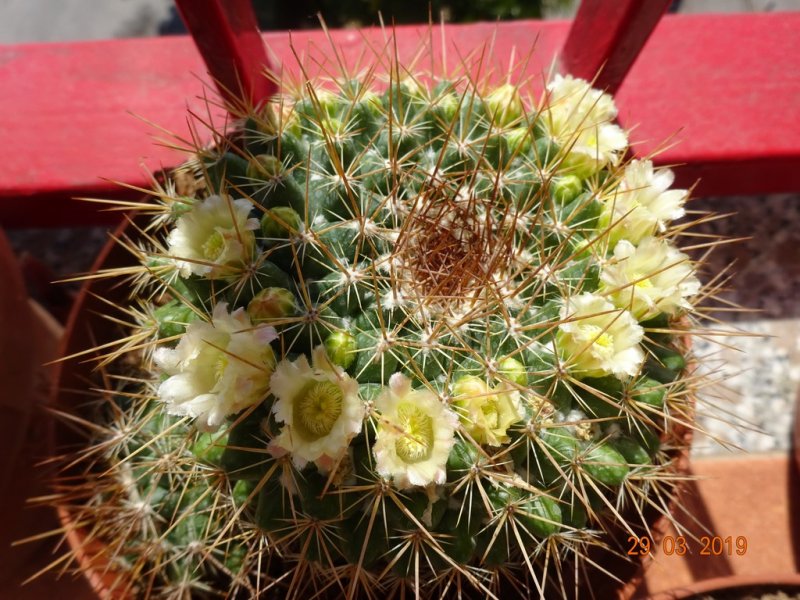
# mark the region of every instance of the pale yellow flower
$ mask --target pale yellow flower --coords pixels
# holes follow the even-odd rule
[[[309,462],[314,462],[321,472],[328,472],[344,455],[352,438],[361,431],[366,408],[358,395],[358,383],[329,359],[323,346],[318,346],[312,353],[312,365],[304,355],[293,361],[283,360],[277,366],[270,382],[270,391],[277,398],[272,408],[277,421],[284,423],[279,433],[270,443],[270,450],[273,454],[290,453],[294,465],[301,469]]]
[[[603,297],[586,293],[569,298],[561,310],[560,318],[564,321],[558,328],[556,336],[557,349],[567,369],[580,377],[598,377],[612,374],[620,378],[636,375],[644,359],[644,354],[639,344],[643,337],[643,329],[628,310],[620,310]]]
[[[258,219],[248,218],[253,205],[246,199],[233,200],[214,195],[195,203],[191,209],[178,218],[174,229],[170,232],[167,240],[169,255],[175,263],[182,277],[188,277],[193,274],[213,279],[235,274],[237,267],[242,265],[252,257],[255,241],[253,230],[259,227]]]
[[[157,393],[159,400],[165,402],[168,414],[194,417],[199,430],[213,431],[219,428],[225,418],[263,401],[267,394],[275,358],[270,343],[276,336],[275,328],[265,326],[254,327],[243,308],[228,314],[226,302],[215,306],[211,322],[193,321],[187,327],[176,348],[158,348],[154,354],[154,361],[169,377],[160,384]]]
[[[439,398],[436,393],[426,389],[412,389],[411,380],[402,374],[396,372],[390,379],[389,386],[375,399],[375,409],[378,414],[378,422],[376,438],[373,448],[376,470],[382,477],[392,480],[398,489],[444,483],[446,479],[446,463],[451,449],[455,442],[455,433],[459,419]]]
[[[632,160],[625,168],[619,186],[602,201],[604,205],[599,224],[601,230],[613,224],[611,235],[612,243],[624,238],[635,245],[644,238],[666,230],[670,222],[681,217],[685,214],[684,204],[688,196],[688,190],[669,190],[674,180],[674,174],[668,168],[654,170],[652,161],[647,160]]]
[[[593,88],[587,81],[569,76],[556,75],[548,87],[548,103],[542,115],[544,125],[549,135],[568,153],[565,166],[573,168],[575,174],[581,177],[587,176],[608,164],[614,165],[618,164],[628,144],[627,133],[613,122],[617,115],[617,110],[612,97],[608,94]]]
[[[476,443],[499,446],[509,441],[508,427],[521,419],[520,396],[519,391],[510,389],[504,390],[492,389],[480,377],[466,376],[457,380],[453,386],[453,406],[459,417],[463,426]]]
[[[626,240],[619,241],[614,248],[613,259],[606,265],[601,273],[601,290],[619,308],[628,309],[640,321],[654,317],[661,313],[674,315],[691,308],[690,298],[697,294],[701,287],[689,258],[666,240],[649,237],[642,240],[637,248]]]

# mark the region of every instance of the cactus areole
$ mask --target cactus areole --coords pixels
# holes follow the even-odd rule
[[[653,511],[666,513],[676,480],[674,464],[682,427],[692,419],[692,378],[686,374],[686,339],[702,292],[694,263],[676,246],[687,191],[670,189],[672,174],[646,160],[627,160],[628,134],[615,123],[614,99],[580,79],[556,75],[541,93],[486,78],[437,78],[393,68],[384,79],[372,71],[288,84],[264,106],[242,108],[240,121],[161,182],[140,212],[141,235],[127,245],[134,262],[118,272],[134,284],[123,313],[130,326],[103,352],[106,392],[94,400],[88,446],[68,461],[83,466],[84,479],[66,475],[55,497],[107,547],[101,554],[118,593],[132,597],[422,597],[573,597],[591,575],[593,548],[610,546],[624,555],[608,531],[647,531]]]

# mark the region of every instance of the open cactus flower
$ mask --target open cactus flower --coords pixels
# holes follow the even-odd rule
[[[322,345],[312,352],[313,367],[302,354],[296,361],[285,360],[278,364],[270,380],[270,390],[275,398],[272,409],[278,422],[283,423],[280,433],[271,441],[271,446],[279,453],[286,452],[290,454],[295,465],[300,468],[313,461],[321,471],[326,472],[346,453],[351,439],[361,431],[365,407],[358,394],[358,383],[332,363]]]
[[[557,74],[547,87],[549,94],[548,103],[543,116],[544,125],[549,135],[558,143],[568,149],[565,159],[580,175],[587,175],[597,171],[605,166],[618,164],[628,145],[627,134],[614,121],[617,115],[617,110],[611,96],[599,90],[593,89],[589,83],[582,79]]]
[[[402,489],[433,484],[444,484],[446,480],[446,462],[455,441],[454,436],[458,421],[454,413],[441,401],[436,393],[423,389],[412,390],[411,380],[399,372],[391,376],[388,388],[376,398],[375,405],[379,422],[373,447],[376,471]]]
[[[233,200],[219,196],[210,196],[198,202],[178,218],[168,238],[169,250],[182,277],[187,277],[192,274],[213,278],[235,274],[235,268],[245,263],[252,255],[255,238],[252,230],[257,229],[258,221],[249,217],[251,203],[244,199]]]
[[[270,342],[278,336],[271,327],[253,327],[246,313],[240,308],[229,314],[225,301],[215,305],[211,323],[195,321],[187,325],[185,332],[174,349],[159,347],[154,354],[155,363],[169,376],[158,386],[157,398],[165,403],[167,413],[174,415],[186,415],[195,419],[198,427],[204,430],[217,430],[227,416],[238,413],[251,406],[262,402],[268,389],[275,360]]]
[[[600,219],[600,226],[611,227],[610,237],[614,240],[625,239],[635,244],[652,235],[665,233],[673,220],[683,217],[685,213],[684,205],[688,194],[687,190],[669,189],[674,179],[673,173],[668,169],[655,170],[651,160],[633,160],[626,165],[619,185],[604,198],[603,209]]]
[[[500,389],[492,389],[480,378],[473,376],[467,376],[457,380],[454,385],[454,404],[457,408],[464,428],[476,443],[497,446],[509,441],[508,431],[510,426],[522,419],[519,391],[510,388]]]
[[[556,339],[556,344],[568,369],[575,371],[580,377],[600,377],[611,374],[620,378],[631,377],[639,371],[645,357],[640,344],[644,336],[643,330],[631,313],[623,309],[619,309],[602,297],[592,294],[583,294],[567,299],[561,311],[563,322],[559,327]]]
[[[67,462],[85,466],[85,484],[71,470],[56,495],[106,548],[101,554],[122,595],[162,597],[439,597],[462,589],[467,597],[507,597],[514,590],[544,598],[570,597],[604,570],[594,552],[624,553],[618,534],[649,526],[668,509],[681,475],[676,466],[692,421],[698,375],[687,372],[690,335],[702,329],[696,303],[706,297],[690,249],[680,250],[688,192],[672,188],[673,174],[645,159],[628,160],[628,133],[618,125],[613,97],[576,77],[555,75],[544,88],[487,77],[437,76],[394,66],[383,76],[377,70],[328,72],[324,78],[282,82],[279,94],[257,107],[242,105],[232,130],[215,132],[215,146],[199,146],[170,180],[162,181],[126,236],[135,262],[118,273],[134,279],[130,301],[119,303],[132,322],[102,353],[108,391],[98,399],[87,447]]]
[[[691,308],[691,300],[700,290],[701,286],[688,257],[664,239],[649,237],[642,240],[637,247],[625,239],[620,241],[614,247],[613,256],[601,272],[601,286],[616,307],[628,309],[639,320],[645,320],[662,314],[677,315]]]

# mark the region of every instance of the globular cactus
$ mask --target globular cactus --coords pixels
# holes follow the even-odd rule
[[[120,591],[154,597],[351,597],[509,594],[509,590],[542,597],[571,595],[570,573],[584,573],[592,547],[608,544],[607,530],[649,525],[647,511],[667,512],[676,478],[674,462],[693,414],[686,342],[700,288],[694,263],[674,245],[671,222],[683,215],[687,191],[669,189],[673,177],[647,160],[626,160],[627,133],[616,125],[613,98],[577,78],[554,76],[540,100],[512,84],[406,75],[381,82],[371,72],[287,86],[266,105],[244,111],[238,125],[211,148],[203,148],[156,191],[140,246],[130,245],[141,265],[121,272],[135,275],[134,330],[120,345],[109,390],[97,404],[92,444],[81,455],[84,481],[66,488],[78,521],[107,546],[101,554]]]

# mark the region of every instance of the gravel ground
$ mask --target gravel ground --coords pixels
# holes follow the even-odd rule
[[[708,326],[721,334],[697,342],[696,351],[705,372],[716,382],[701,391],[699,408],[701,427],[709,431],[710,436],[697,436],[693,452],[699,455],[723,453],[738,447],[755,452],[784,451],[790,447],[790,436],[800,376],[800,209],[800,195],[776,195],[763,197],[733,197],[700,199],[691,203],[691,208],[699,212],[710,211],[731,216],[697,226],[694,231],[729,238],[748,238],[735,243],[718,246],[706,259],[704,270],[706,280],[730,267],[732,279],[712,306],[741,306],[743,311],[710,312],[709,318],[721,320]],[[711,442],[713,438],[728,441],[729,447]]]
[[[715,327],[722,335],[711,340],[697,340],[696,348],[700,370],[713,382],[699,393],[698,412],[698,426],[708,433],[696,435],[693,446],[693,454],[699,456],[734,452],[744,449],[751,452],[773,452],[784,451],[790,447],[795,401],[800,380],[800,321],[793,319],[741,321],[735,327],[725,324]],[[731,345],[726,347],[717,342]]]

